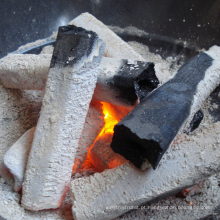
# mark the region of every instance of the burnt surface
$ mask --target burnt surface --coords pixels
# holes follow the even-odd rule
[[[111,146],[114,151],[120,154],[139,168],[147,159],[155,170],[163,155],[170,145],[180,129],[184,124],[189,116],[193,101],[194,96],[197,91],[197,87],[200,81],[204,79],[206,70],[212,65],[212,58],[205,53],[201,53],[182,66],[174,77],[157,89],[152,92],[135,108],[121,121],[115,126],[113,139]]]
[[[80,27],[77,27],[73,25],[69,25],[67,26],[63,26],[59,27],[58,31],[57,40],[56,40],[52,58],[51,63],[51,67],[55,67],[55,64],[61,66],[72,66],[75,64],[85,56],[89,56],[94,46],[95,42],[98,37],[96,33],[91,31],[88,31]]]
[[[142,98],[147,96],[152,90],[156,88],[159,83],[159,82],[155,74],[154,68],[154,64],[149,62],[145,62],[137,61],[137,63],[136,64],[132,64],[126,63],[115,76],[106,83],[110,86],[110,90],[116,90],[116,98],[122,100],[120,101],[125,101],[132,105],[136,104],[137,98]]]
[[[212,122],[215,122],[220,121],[220,85],[211,93],[210,98],[210,102],[211,106],[215,105],[215,108],[209,108],[209,113],[212,117],[214,121]]]
[[[192,132],[199,127],[200,124],[204,117],[204,115],[202,111],[200,109],[194,116],[191,122],[190,121],[190,126],[188,131],[186,133],[188,134]]]
[[[158,86],[159,82],[158,78],[156,77],[154,69],[154,65],[153,63],[149,63],[149,68],[145,69],[136,79],[134,82],[135,90],[136,93],[138,98],[140,99],[140,102],[152,91]]]
[[[150,92],[156,88],[159,82],[155,74],[154,65],[153,63],[149,62],[136,61],[135,63],[130,63],[126,60],[121,60],[121,63],[114,75],[111,76],[99,75],[96,87],[94,94],[93,99],[97,100],[111,103],[119,106],[123,106],[128,107],[137,105],[137,98],[141,99],[147,96]]]

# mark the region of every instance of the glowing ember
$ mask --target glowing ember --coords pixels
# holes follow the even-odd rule
[[[102,132],[102,134],[105,133],[114,133],[113,128],[114,130],[114,125],[115,125],[120,121],[116,119],[114,115],[116,114],[113,111],[113,109],[111,105],[107,103],[102,102],[103,108],[103,112],[105,116],[104,117],[105,124],[101,132],[100,133]]]
[[[105,123],[99,134],[97,136],[92,145],[90,146],[87,157],[82,167],[83,167],[88,163],[92,164],[94,167],[98,172],[102,172],[104,169],[117,167],[118,166],[126,162],[126,160],[118,154],[114,153],[110,147],[111,138],[112,138],[114,131],[114,126],[126,115],[132,110],[122,107],[115,106],[111,104],[103,102],[101,102],[104,116],[104,121]],[[91,155],[91,150],[95,148],[101,144],[103,142],[103,151],[104,154],[102,156],[102,149],[100,152],[96,152],[96,149],[95,152],[99,155],[95,160],[94,151]],[[109,165],[103,166],[100,164],[106,164],[106,163]],[[106,145],[103,141],[106,139]],[[108,152],[109,155],[104,155]],[[107,139],[106,138],[106,137],[112,137]],[[95,145],[98,143],[96,147]],[[109,160],[108,162],[105,160]]]
[[[96,138],[92,146],[94,145],[94,144],[99,138],[101,136],[104,134],[109,133],[113,134],[114,132],[114,127],[123,117],[129,113],[131,109],[127,109],[123,107],[117,107],[111,104],[105,102],[101,102],[104,115],[104,120],[105,124],[99,134]],[[117,113],[120,112],[120,114]]]

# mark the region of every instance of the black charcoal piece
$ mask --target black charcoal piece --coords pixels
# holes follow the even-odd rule
[[[97,83],[97,88],[100,90],[95,92],[93,99],[95,99],[112,103],[116,105],[127,106],[133,106],[137,104],[137,99],[139,98],[141,100],[148,95],[151,91],[155,89],[159,83],[159,81],[155,74],[154,68],[154,64],[150,62],[146,62],[138,61],[134,64],[130,64],[127,60],[123,60],[122,65],[119,69],[113,76],[109,77],[99,77]]]
[[[162,157],[174,139],[177,134],[185,124],[190,115],[190,111],[193,105],[194,96],[197,92],[198,85],[204,78],[206,74],[206,70],[212,65],[212,58],[205,53],[202,53],[193,58],[187,63],[181,67],[174,77],[164,84],[152,92],[136,107],[123,119],[114,127],[114,134],[111,145],[112,148],[115,152],[120,154],[130,161],[137,167],[143,169],[144,163],[148,160],[155,170],[158,165]]]
[[[193,132],[194,130],[198,128],[200,124],[204,117],[204,115],[202,111],[200,109],[194,116],[191,122],[190,121],[190,126],[187,132],[186,130],[186,133],[189,134]]]
[[[94,32],[92,31],[88,31],[80,27],[77,27],[73,25],[69,25],[67,26],[63,26],[59,27],[57,38],[56,42],[55,43],[53,54],[50,67],[54,67],[55,65],[63,67],[68,66],[72,66],[81,60],[85,57],[85,59],[90,55],[92,50],[94,50],[94,44],[99,36]],[[100,50],[104,50],[104,49],[101,45]],[[92,61],[97,61],[95,60],[96,58],[95,56]],[[100,60],[102,59],[99,57],[96,59]]]
[[[158,78],[156,77],[154,69],[154,65],[153,63],[149,63],[147,68],[141,73],[139,75],[135,80],[134,82],[135,90],[136,94],[140,101],[140,102],[152,91],[158,86],[159,82]]]

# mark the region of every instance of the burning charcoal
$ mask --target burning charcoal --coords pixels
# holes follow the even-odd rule
[[[79,143],[79,147],[77,150],[73,169],[73,173],[76,173],[83,163],[87,155],[89,148],[93,143],[96,138],[104,125],[104,115],[102,110],[102,106],[99,102],[92,101],[89,108],[85,122],[80,138]]]
[[[111,169],[121,165],[127,162],[121,155],[114,153],[110,147],[110,145],[112,138],[113,134],[111,133],[106,133],[98,139],[90,149],[88,155],[89,158],[91,162],[97,171],[100,172],[104,171],[106,169]]]
[[[104,56],[109,57],[123,59],[128,59],[132,61],[138,60],[141,61],[145,61],[143,57],[133,50],[131,46],[130,46],[119,37],[105,25],[100,21],[98,20],[92,15],[88,13],[83,13],[77,17],[69,23],[79,27],[82,27],[88,30],[94,31],[95,32],[105,41],[106,45],[105,52]]]
[[[162,157],[173,141],[177,134],[185,128],[188,128],[191,121],[196,112],[200,109],[202,103],[216,87],[220,82],[220,47],[214,46],[206,52],[200,54],[181,67],[175,75],[167,82],[151,93],[131,112],[121,121],[114,128],[115,133],[114,134],[111,146],[113,150],[132,162],[137,168],[145,169],[145,163],[149,161],[155,170]]]
[[[37,90],[41,90],[45,88],[47,78],[49,70],[49,66],[51,58],[51,55],[47,54],[42,55],[24,54],[11,54],[7,56],[0,60],[0,79],[3,85],[8,88],[25,89]]]
[[[122,62],[111,65],[118,68],[114,68],[111,70],[106,70],[102,73],[100,72],[97,83],[95,91],[92,99],[111,103],[120,106],[128,107],[131,106],[135,106],[137,103],[137,97],[141,100],[149,94],[152,90],[156,88],[159,82],[155,74],[154,67],[154,63],[138,61],[134,63],[129,63],[125,60]],[[104,62],[109,63],[107,58],[101,65],[104,70]]]
[[[188,139],[177,145],[173,145],[166,154],[161,163],[155,171],[152,167],[144,171],[137,168],[132,164],[128,163],[122,165],[114,169],[107,170],[101,173],[97,173],[89,177],[73,180],[71,183],[70,191],[72,196],[73,205],[72,210],[76,220],[81,220],[88,219],[92,220],[103,219],[112,219],[128,211],[132,211],[128,207],[134,207],[134,209],[139,206],[144,208],[144,205],[148,206],[152,202],[160,200],[177,193],[199,182],[220,171],[220,148],[219,144],[220,132],[220,122],[206,128],[201,133],[195,133],[190,136],[186,135]]]
[[[193,186],[183,190],[184,191],[181,191],[182,196],[186,197],[188,196],[190,197],[195,195],[198,194],[202,193],[207,186],[208,182],[207,180],[204,180]]]
[[[74,161],[78,147],[80,135],[82,131],[88,109],[96,83],[98,72],[98,65],[104,52],[104,43],[94,32],[79,28],[72,26],[64,26],[59,28],[57,39],[54,50],[47,82],[46,89],[40,116],[36,129],[31,149],[27,166],[23,185],[22,206],[29,210],[38,210],[54,208],[58,208],[61,204],[69,185]]]
[[[15,181],[14,190],[18,192],[21,189],[23,181],[26,166],[28,159],[28,157],[33,139],[35,130],[35,127],[29,130],[22,135],[9,149],[4,156],[3,160],[5,165],[9,170],[14,177]]]

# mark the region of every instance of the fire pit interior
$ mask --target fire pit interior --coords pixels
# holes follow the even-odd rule
[[[114,26],[108,27],[89,13],[82,13],[66,26],[59,27],[59,31],[48,38],[25,45],[0,60],[1,136],[0,194],[2,199],[1,203],[0,214],[5,219],[158,219],[188,219],[187,215],[193,215],[192,220],[219,213],[219,164],[220,158],[219,137],[219,101],[220,49],[216,45],[207,50],[172,38],[148,33],[135,27],[122,28]]]

